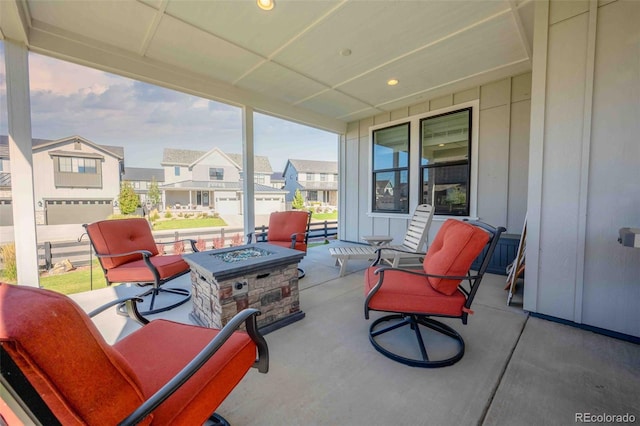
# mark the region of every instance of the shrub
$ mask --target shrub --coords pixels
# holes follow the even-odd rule
[[[224,238],[220,237],[215,237],[217,238],[213,238],[212,244],[214,249],[219,249],[224,247]]]
[[[177,241],[173,243],[174,253],[172,254],[180,254],[184,253],[185,250],[184,243],[183,241]]]
[[[0,247],[0,257],[2,260],[4,267],[3,276],[8,280],[14,281],[17,280],[17,271],[16,254],[15,243],[10,243],[4,245]]]
[[[164,214],[164,217],[168,219],[173,217],[173,216],[170,209],[168,208],[167,208]]]
[[[198,238],[196,242],[196,248],[200,251],[204,251],[206,248],[206,244],[205,240],[199,237]]]
[[[238,246],[243,245],[243,238],[241,234],[236,234],[232,237],[231,246]]]
[[[153,209],[150,214],[149,216],[149,220],[153,222],[154,221],[158,221],[156,220],[160,219],[160,215],[158,211],[158,209]]]

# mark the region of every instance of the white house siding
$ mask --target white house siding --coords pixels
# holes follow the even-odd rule
[[[622,247],[617,241],[619,227],[640,227],[640,166],[640,2],[619,0],[613,2],[575,2],[552,1],[547,11],[546,4],[536,5],[536,40],[533,51],[543,57],[534,66],[532,114],[544,117],[532,126],[531,150],[532,156],[529,204],[538,207],[530,210],[529,222],[531,230],[527,248],[527,274],[525,288],[525,309],[571,321],[640,337],[640,312],[636,306],[640,297],[640,250]]]
[[[474,102],[479,110],[475,116],[479,118],[478,151],[474,153],[478,161],[477,194],[477,216],[482,220],[497,226],[504,226],[512,233],[520,233],[526,216],[530,94],[531,74],[526,73],[430,100],[405,108],[355,122],[349,123],[346,136],[341,141],[339,153],[341,166],[339,239],[359,242],[364,234],[389,234],[395,237],[395,242],[400,242],[408,224],[408,216],[379,215],[369,216],[371,197],[369,191],[371,144],[369,137],[371,126],[420,115]],[[418,162],[417,129],[411,129],[412,139],[417,141],[412,145],[410,177],[410,206],[415,206],[419,199],[417,180],[418,176],[417,166]],[[444,218],[435,216],[430,232],[430,241],[435,236]]]
[[[191,178],[195,181],[210,181],[209,168],[222,168],[224,171],[224,181],[236,182],[240,180],[238,166],[242,167],[242,164],[238,165],[231,163],[227,157],[223,155],[218,151],[214,151],[206,157],[201,159],[193,168],[191,174]]]

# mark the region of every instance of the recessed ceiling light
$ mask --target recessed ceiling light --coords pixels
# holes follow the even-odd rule
[[[444,147],[446,145],[442,143],[437,145],[440,147]]]
[[[342,56],[350,56],[352,52],[350,49],[346,48],[343,49],[338,53]]]
[[[275,0],[257,0],[257,3],[258,7],[264,10],[268,11],[273,9],[275,5]]]
[[[400,82],[396,79],[394,78],[387,80],[387,84],[390,86],[394,86],[398,84]]]

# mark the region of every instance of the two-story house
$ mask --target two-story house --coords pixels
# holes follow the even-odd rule
[[[191,208],[215,210],[218,214],[242,214],[242,183],[243,175],[241,155],[224,153],[219,148],[214,148],[209,151],[202,151],[175,149],[165,149],[163,153],[164,184],[160,187],[163,192],[163,202],[165,206],[171,208],[187,206]],[[270,178],[273,171],[268,158],[264,156],[254,156],[255,214],[265,214],[285,209],[285,191],[270,186]]]
[[[164,182],[164,169],[160,168],[149,168],[125,167],[123,176],[122,177],[122,181],[131,183],[135,193],[139,196],[141,205],[147,205],[151,206],[151,202],[148,198],[149,189],[154,181],[155,181],[159,188]]]
[[[300,160],[296,159],[289,159],[286,165],[283,173],[285,181],[284,188],[287,192],[287,203],[290,204],[295,196],[295,192],[299,189],[306,203],[311,203],[318,202],[326,205],[337,206],[338,194],[338,162],[330,161]]]
[[[113,206],[119,195],[121,178],[124,168],[124,147],[100,145],[80,136],[71,136],[56,140],[32,139],[35,209],[37,224],[69,224],[84,223],[104,219],[113,213]],[[2,164],[4,186],[1,193],[3,199],[0,215],[0,225],[11,225],[10,193],[6,190],[10,185],[8,138],[5,134],[0,139],[0,160]]]

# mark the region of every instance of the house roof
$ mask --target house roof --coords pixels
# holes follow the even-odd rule
[[[66,143],[76,139],[84,143],[92,146],[111,155],[116,157],[122,161],[124,158],[124,147],[119,146],[101,145],[95,143],[89,140],[79,136],[72,136],[54,140],[32,138],[32,146],[34,151],[48,148],[50,146],[55,146]],[[5,158],[9,158],[8,135],[0,135],[0,157]]]
[[[302,160],[299,159],[289,159],[285,169],[291,164],[298,172],[313,173],[321,173],[338,174],[338,163],[335,161]]]
[[[190,150],[165,148],[163,152],[163,157],[161,165],[166,166],[190,166],[209,151]],[[257,173],[272,173],[272,168],[267,156],[254,156],[254,171]],[[236,154],[222,153],[224,154],[241,168],[242,168],[242,154]]]
[[[160,183],[164,182],[164,169],[151,168],[124,167],[124,174],[122,177],[123,180],[132,181],[150,181],[155,177],[156,182]]]
[[[276,172],[272,173],[270,178],[271,180],[271,182],[279,181],[283,181],[285,180],[284,176],[282,172]]]

